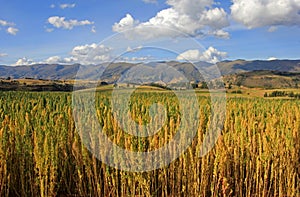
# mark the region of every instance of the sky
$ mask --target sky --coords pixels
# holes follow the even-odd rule
[[[300,0],[234,0],[230,1],[220,0],[115,0],[108,1],[98,0],[64,0],[56,1],[46,0],[40,1],[0,0],[0,65],[18,66],[23,65],[30,65],[38,63],[83,64],[96,64],[109,61],[123,61],[134,62],[159,60],[198,61],[205,61],[213,63],[224,60],[244,59],[248,60],[299,59],[300,43]]]

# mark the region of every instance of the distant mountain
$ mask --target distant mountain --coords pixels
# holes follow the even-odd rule
[[[237,60],[233,61],[225,61],[217,63],[218,66],[222,75],[226,75],[231,74],[246,72],[258,70],[278,71],[287,72],[300,72],[300,60],[283,60],[263,61],[259,60],[251,61],[240,60]]]
[[[267,88],[299,88],[300,86],[300,73],[296,72],[291,72],[271,71],[262,70],[258,71],[252,71],[244,73],[234,74],[225,76],[223,79],[227,86],[231,85],[248,87],[250,88],[254,87]]]
[[[198,62],[194,64],[174,61],[166,62],[159,62],[141,63],[137,64],[120,62],[118,63],[113,63],[107,66],[103,64],[99,65],[81,65],[77,64],[71,65],[49,64],[38,64],[30,66],[0,66],[0,78],[5,78],[10,77],[14,79],[27,78],[41,79],[58,80],[78,79],[101,80],[111,83],[118,82],[125,82],[144,83],[151,82],[174,83],[190,81],[203,81],[205,77],[211,78],[218,77],[220,73],[224,76],[244,73],[259,70],[283,72],[300,73],[300,60],[282,60],[264,61],[258,60],[252,61],[237,60],[233,61],[225,61],[217,63],[218,69],[216,69],[216,65],[204,62]]]
[[[74,75],[77,71],[80,65],[68,65],[48,64],[35,64],[37,65],[27,66],[0,66],[0,76],[1,78],[5,78],[10,77],[16,79],[25,78],[46,79],[56,80],[61,79],[70,79],[74,78],[75,75]]]

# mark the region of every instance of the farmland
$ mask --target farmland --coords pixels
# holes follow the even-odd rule
[[[145,172],[136,172],[124,171],[112,168],[100,161],[90,153],[81,140],[81,134],[77,131],[73,117],[72,100],[72,94],[59,92],[0,92],[0,196],[178,196],[182,195],[187,196],[300,196],[300,100],[288,99],[268,99],[245,96],[238,97],[232,95],[227,98],[226,105],[226,116],[221,135],[213,149],[203,157],[199,157],[199,150],[210,121],[210,99],[199,92],[197,93],[199,105],[199,115],[197,133],[190,147],[178,158],[165,167]],[[131,97],[131,115],[135,122],[142,124],[149,122],[149,106],[154,102],[161,102],[163,106],[168,106],[166,122],[160,130],[153,136],[146,138],[133,136],[124,132],[112,118],[111,99],[111,91],[99,91],[96,95],[96,102],[97,116],[103,128],[103,132],[117,145],[125,149],[137,152],[145,152],[154,150],[161,147],[173,137],[179,127],[181,118],[178,108],[180,104],[171,91],[136,91]]]

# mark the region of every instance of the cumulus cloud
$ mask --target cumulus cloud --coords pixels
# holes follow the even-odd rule
[[[104,46],[105,45],[99,45],[95,43],[91,44],[75,46],[70,53],[71,56],[66,58],[62,58],[58,56],[54,56],[50,57],[44,61],[42,62],[49,64],[57,64],[55,63],[62,64],[71,64],[78,63],[86,65],[89,64],[98,64],[106,61],[110,61],[112,57],[111,52],[112,52],[112,48]]]
[[[83,64],[95,64],[111,60],[111,56],[112,48],[103,45],[99,45],[94,43],[93,44],[87,45],[75,46],[71,52],[72,57],[79,62]]]
[[[223,8],[213,7],[215,1],[211,0],[167,0],[167,4],[171,7],[159,11],[156,15],[145,22],[140,22],[132,17],[129,13],[117,23],[114,24],[112,28],[114,32],[121,32],[129,29],[133,29],[128,36],[134,37],[139,36],[146,38],[154,38],[159,36],[163,36],[176,37],[183,34],[179,32],[182,32],[191,36],[208,35],[212,35],[224,38],[230,35],[222,29],[229,26],[228,16]],[[152,31],[148,28],[155,28]]]
[[[12,65],[15,66],[30,65],[36,64],[36,62],[35,62],[31,59],[29,59],[25,57],[18,59],[16,63]]]
[[[70,30],[77,26],[82,26],[95,24],[94,23],[93,21],[85,20],[77,21],[79,20],[66,20],[65,17],[53,16],[48,18],[48,23],[52,25],[57,28],[61,28]]]
[[[245,0],[233,0],[233,4],[231,7],[231,14],[234,20],[243,24],[249,28],[254,28],[266,26],[280,26],[278,25],[289,26],[298,25],[299,27],[300,21],[300,16],[299,12],[300,8],[300,0],[251,0],[253,1]]]
[[[7,27],[7,33],[11,34],[12,35],[16,35],[19,30],[18,29],[13,27],[9,27],[8,29]]]
[[[223,30],[215,30],[217,31],[212,31],[210,34],[216,37],[223,38],[224,39],[228,39],[230,37],[229,33]]]
[[[61,62],[61,58],[58,56],[51,56],[53,57],[49,57],[49,58],[45,60],[45,63],[49,64],[53,64]]]
[[[40,64],[73,64],[77,63],[85,65],[94,64],[98,64],[112,60],[113,57],[112,52],[113,49],[109,47],[103,45],[92,43],[94,44],[91,44],[75,46],[70,53],[70,56],[68,57],[63,58],[59,56],[53,56],[41,61],[35,61],[31,59],[24,57],[25,58],[20,58],[13,66],[27,65]]]
[[[121,32],[126,30],[129,29],[133,28],[135,26],[139,23],[136,19],[135,21],[134,19],[130,14],[126,14],[126,16],[119,21],[120,22],[114,24],[112,28],[113,30],[113,31],[117,32]]]
[[[271,57],[266,60],[271,61],[277,60],[279,59],[275,57]]]
[[[74,3],[72,4],[61,4],[58,6],[62,9],[71,8],[73,8],[77,5]]]
[[[72,64],[77,63],[78,59],[74,59],[74,57],[60,58],[62,57],[57,56],[53,56],[41,61],[35,61],[32,59],[27,58],[25,57],[18,59],[16,63],[12,64],[12,66],[29,66],[37,64]]]
[[[40,63],[53,64],[71,64],[76,63],[76,59],[75,61],[74,57],[62,58],[58,56],[54,56],[50,57]]]
[[[225,52],[218,51],[218,50],[212,47],[209,47],[206,51],[202,52],[196,49],[194,50],[189,50],[184,52],[177,57],[177,60],[188,60],[192,62],[201,61],[203,61],[211,63],[216,63],[222,60],[227,57],[227,53]]]
[[[19,30],[13,26],[15,26],[15,25],[14,23],[3,20],[0,19],[0,26],[8,27],[6,30],[7,33],[12,35],[16,35]]]
[[[54,56],[50,57],[39,63],[52,64],[73,64],[78,63],[84,65],[101,64],[99,63],[109,62],[113,60],[121,61],[134,62],[144,61],[152,59],[154,59],[150,56],[128,57],[116,57],[113,53],[113,48],[101,44],[91,43],[93,44],[79,45],[74,47],[70,53],[70,57],[63,58],[59,56]],[[139,46],[135,47],[129,47],[127,48],[127,52],[136,52],[142,49],[144,47],[142,46]]]

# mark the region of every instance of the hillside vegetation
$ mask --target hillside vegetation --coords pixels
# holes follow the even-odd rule
[[[275,71],[251,71],[253,72],[248,72],[239,74],[229,75],[224,77],[224,83],[239,86],[243,86],[251,88],[273,88],[271,89],[278,88],[296,88],[300,87],[300,73],[283,72]]]

